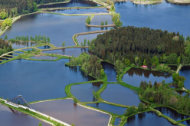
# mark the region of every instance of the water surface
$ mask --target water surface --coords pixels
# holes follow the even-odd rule
[[[180,75],[185,77],[184,87],[190,90],[190,69],[183,69],[185,70],[182,69],[179,73]]]
[[[152,28],[157,29],[167,30],[171,32],[178,32],[186,36],[190,35],[190,28],[189,30],[190,24],[190,6],[182,5],[177,5],[168,3],[164,1],[160,4],[152,5],[138,5],[134,4],[131,2],[125,2],[117,3],[115,4],[116,12],[120,13],[121,18],[121,22],[122,20],[124,26],[131,26],[144,27],[148,27]]]
[[[65,66],[65,63],[69,61],[68,59],[61,59],[63,60],[55,61],[34,61],[20,60],[16,60],[3,64],[0,65],[0,97],[2,97],[6,99],[9,98],[13,98],[19,95],[21,95],[28,101],[32,101],[50,99],[64,97],[66,96],[65,91],[65,86],[71,83],[81,82],[88,81],[88,78],[86,77],[80,72],[79,67],[75,67],[71,68]]]
[[[97,92],[101,87],[102,83],[100,82],[97,82],[93,83],[87,84],[73,85],[71,88],[71,93],[79,100],[83,102],[87,102],[96,101],[95,96],[94,98],[93,92]]]
[[[108,13],[108,10],[105,8],[92,8],[88,9],[73,9],[59,10],[53,11],[57,13],[74,14],[86,14],[91,13],[89,14],[103,13]]]
[[[45,113],[54,117],[62,121],[66,122],[70,124],[73,124],[77,126],[107,126],[109,119],[109,115],[105,114],[95,111],[87,109],[78,105],[74,104],[73,100],[69,99],[65,100],[60,100],[43,102],[32,104],[32,107],[37,110],[41,112]]]
[[[25,114],[23,114],[19,112],[17,112],[13,113],[9,108],[0,104],[0,118],[1,126],[38,126],[39,122],[40,123],[44,126],[50,126],[50,125],[40,121],[32,117]]]
[[[5,32],[5,33],[2,37],[3,39],[5,35],[7,35],[9,39],[14,38],[17,36],[32,36],[34,37],[36,35],[48,36],[50,39],[51,43],[57,46],[61,47],[63,42],[65,42],[65,46],[74,46],[75,44],[72,39],[72,36],[77,33],[92,31],[96,30],[100,30],[100,28],[90,28],[86,27],[85,22],[87,16],[68,16],[58,15],[45,13],[42,13],[38,14],[34,14],[22,17],[22,18],[15,22],[11,28]]]
[[[102,92],[101,96],[104,100],[115,103],[119,104],[133,106],[131,105],[139,106],[137,105],[141,102],[140,101],[137,94],[133,91],[129,89],[118,84],[108,84],[107,88]]]
[[[145,70],[137,68],[132,68],[124,75],[122,80],[127,83],[132,85],[135,86],[139,87],[141,82],[141,81],[152,82],[153,85],[154,83],[155,82],[162,82],[163,80],[167,83],[172,82],[172,76],[166,73],[165,73],[154,71]]]
[[[124,125],[127,126],[173,126],[172,124],[168,122],[165,118],[162,118],[156,115],[155,113],[151,112],[147,112],[142,114],[136,115],[133,117],[128,119],[126,124]]]

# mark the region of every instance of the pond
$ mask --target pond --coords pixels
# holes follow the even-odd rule
[[[0,92],[0,96],[3,98],[7,99],[7,98],[11,99],[19,95],[22,95],[28,102],[40,100],[51,99],[57,98],[64,97],[66,96],[65,91],[65,86],[71,83],[81,82],[88,81],[88,77],[85,76],[80,72],[79,67],[75,67],[71,68],[65,66],[65,63],[69,61],[68,59],[61,59],[63,60],[55,61],[36,61],[20,60],[16,60],[3,64],[0,65],[0,87],[1,85]]]
[[[168,3],[164,1],[160,4],[150,5],[138,5],[134,4],[131,2],[125,2],[117,3],[115,4],[116,12],[120,13],[121,17],[121,21],[122,21],[124,26],[131,26],[144,27],[148,27],[152,28],[157,29],[167,30],[171,32],[178,32],[183,35],[186,36],[190,35],[190,28],[189,30],[190,24],[190,13],[186,13],[189,12],[190,12],[190,6],[182,5],[177,5]]]
[[[34,118],[25,114],[19,113],[21,112],[16,112],[14,113],[7,107],[0,104],[0,121],[2,126],[38,126],[40,122],[43,126],[50,126],[50,125],[40,121],[40,120]]]
[[[125,87],[120,85],[121,84],[108,84],[107,88],[102,92],[101,97],[105,100],[109,102],[111,102],[124,105],[133,106],[131,105],[137,106],[139,106],[137,105],[141,102],[140,101],[137,94],[133,91]]]
[[[117,81],[116,76],[116,70],[115,70],[113,65],[105,62],[103,62],[102,65],[104,69],[105,74],[106,72],[107,77],[107,81],[113,81],[111,82],[116,81]]]
[[[155,71],[146,70],[138,68],[132,68],[124,75],[122,80],[127,83],[137,87],[141,86],[140,85],[141,81],[145,81],[147,82],[151,81],[153,85],[154,83],[155,82],[162,82],[163,80],[167,83],[172,82],[172,76],[166,73],[159,72]]]
[[[43,51],[43,53],[58,54],[71,56],[78,57],[80,54],[86,52],[84,53],[88,53],[88,49],[86,48],[68,48],[64,49],[52,50],[47,51]]]
[[[86,14],[91,13],[89,14],[103,13],[108,13],[108,10],[105,8],[89,8],[87,9],[71,9],[59,10],[53,11],[56,13],[72,14]]]
[[[67,100],[60,100],[43,102],[32,104],[32,108],[41,112],[47,114],[56,118],[67,123],[76,125],[77,126],[108,126],[109,116],[108,114],[101,113],[93,110],[87,109],[78,105],[74,104],[74,101],[70,99],[65,99]]]
[[[93,92],[97,92],[101,87],[102,83],[100,82],[93,82],[95,83],[92,83],[88,84],[90,83],[85,84],[73,85],[71,88],[71,93],[79,100],[83,102],[87,102],[96,101],[95,96],[94,98]]]
[[[174,126],[170,123],[164,118],[157,116],[155,113],[151,112],[146,112],[146,113],[135,115],[135,116],[128,119],[126,124],[124,125],[127,126]]]
[[[14,38],[17,36],[32,36],[34,37],[36,35],[48,36],[50,39],[51,43],[57,46],[61,47],[63,42],[65,42],[65,46],[74,46],[75,44],[72,39],[72,37],[74,34],[84,32],[102,30],[99,28],[92,28],[86,27],[85,22],[87,16],[69,16],[57,15],[45,13],[42,13],[38,14],[34,14],[22,17],[22,18],[15,22],[11,28],[6,31],[2,37],[3,39],[5,35],[7,35],[9,39]],[[24,46],[23,44],[22,48]]]
[[[39,6],[39,8],[49,8],[64,7],[90,7],[97,6],[97,4],[91,1],[79,0],[71,0],[71,2],[67,3],[63,3],[59,4],[61,3],[56,4],[44,5]]]
[[[104,103],[98,103],[94,104],[86,104],[89,106],[102,110],[113,113],[119,115],[123,115],[125,112],[127,108],[120,107],[108,104]]]
[[[190,69],[182,69],[179,73],[180,75],[185,77],[184,87],[190,90]]]

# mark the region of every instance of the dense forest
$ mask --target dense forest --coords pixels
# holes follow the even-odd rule
[[[7,17],[11,17],[15,16],[19,14],[30,13],[28,12],[33,12],[37,11],[37,4],[47,3],[51,2],[55,2],[66,1],[64,0],[0,0],[0,19],[5,19]]]
[[[2,54],[13,50],[11,46],[10,44],[9,46],[9,43],[1,39],[0,40],[0,55],[2,55]]]
[[[91,53],[96,55],[100,58],[104,60],[108,61],[114,64],[115,65],[122,66],[122,64],[134,64],[138,66],[142,65],[146,65],[149,67],[157,66],[161,63],[166,64],[178,64],[183,62],[184,63],[190,63],[189,58],[190,60],[190,44],[187,44],[188,42],[190,43],[190,39],[188,36],[186,41],[183,36],[179,35],[179,33],[170,33],[166,31],[156,30],[151,29],[147,28],[138,28],[130,26],[128,27],[123,27],[116,29],[114,29],[110,31],[100,35],[98,35],[97,39],[93,40],[90,46],[90,51]],[[163,68],[165,69],[164,65]]]
[[[1,10],[0,10],[2,14],[2,12],[6,12],[7,14],[7,16],[11,16],[12,17],[18,14],[31,12],[36,11],[37,7],[36,2],[33,0],[0,0],[0,6]]]

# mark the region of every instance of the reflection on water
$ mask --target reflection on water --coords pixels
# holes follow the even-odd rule
[[[186,118],[189,118],[190,116],[186,116],[178,113],[168,108],[156,108],[164,114],[164,115],[168,116],[173,119],[178,121]]]
[[[67,3],[63,3],[59,4],[61,3],[50,5],[42,5],[38,7],[40,8],[48,8],[63,7],[88,7],[97,6],[97,4],[91,1],[83,0],[71,0],[71,2]]]
[[[96,92],[101,88],[102,82],[95,82],[91,84],[85,84],[75,85],[71,87],[71,93],[79,100],[83,102],[97,101],[96,100],[93,94],[95,92]]]
[[[0,125],[3,126],[39,126],[37,125],[41,122],[43,126],[49,126],[51,125],[42,122],[30,116],[23,114],[19,112],[15,112],[13,113],[9,108],[4,106],[0,104]]]
[[[189,67],[186,67],[182,68],[182,69],[179,73],[180,75],[185,77],[184,87],[190,90],[190,68]]]
[[[116,78],[116,70],[114,69],[114,65],[104,62],[102,62],[102,65],[104,69],[105,74],[106,72],[107,77],[107,81],[111,81],[114,82],[112,81],[117,81]]]
[[[165,73],[154,71],[145,70],[137,68],[132,68],[124,75],[122,80],[127,83],[132,85],[135,86],[139,87],[141,82],[141,81],[145,81],[147,82],[151,81],[153,85],[155,81],[156,82],[162,82],[163,80],[167,83],[172,82],[172,76],[166,73]]]
[[[120,2],[122,3],[117,3],[115,4],[116,10],[116,12],[120,13],[121,17],[121,21],[122,21],[124,26],[131,26],[144,27],[148,27],[152,28],[157,29],[167,30],[171,32],[178,32],[186,36],[190,35],[190,28],[189,30],[190,24],[190,12],[190,6],[181,5],[177,5],[164,2],[160,3],[162,4],[150,5],[138,5],[134,4],[131,2]]]
[[[41,112],[45,113],[54,117],[62,121],[66,122],[70,124],[73,124],[77,126],[107,126],[108,124],[109,119],[109,115],[105,114],[95,111],[87,109],[78,105],[74,104],[73,100],[68,99],[66,100],[60,100],[43,102],[32,104],[32,107],[37,110]]]
[[[155,113],[151,112],[145,112],[147,113],[139,114],[138,114],[132,117],[128,118],[127,123],[126,122],[125,126],[172,126],[172,124],[170,124],[167,120],[156,115]]]

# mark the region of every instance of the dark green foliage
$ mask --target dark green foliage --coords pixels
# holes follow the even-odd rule
[[[145,104],[141,103],[139,103],[138,108],[138,112],[141,112],[146,110],[147,108]]]
[[[161,83],[155,83],[153,87],[148,86],[149,84],[145,82],[147,84],[142,84],[147,86],[140,86],[141,91],[139,93],[142,98],[150,102],[155,103],[161,105],[168,106],[180,111],[180,112],[188,114],[190,114],[190,98],[187,96],[182,96],[177,93],[174,89],[167,87],[169,86]]]
[[[10,39],[9,42],[18,44],[27,45],[29,42],[33,44],[48,43],[50,43],[50,38],[45,36],[37,35],[34,37],[30,36],[32,37],[26,36],[16,36],[15,39]]]
[[[117,59],[118,60],[124,62],[126,58],[127,59],[132,63],[133,63],[140,66],[141,65],[155,66],[155,67],[160,63],[169,63],[176,64],[178,60],[178,57],[182,55],[184,52],[184,40],[176,34],[174,33],[168,33],[167,31],[155,30],[147,28],[139,28],[128,26],[130,27],[124,27],[112,30],[101,35],[98,35],[97,39],[91,42],[90,51],[94,54],[103,59],[113,63],[116,64]]]
[[[65,65],[72,66],[80,66],[82,71],[87,75],[91,75],[90,76],[95,78],[98,79],[103,79],[105,78],[105,74],[102,66],[101,63],[100,59],[96,56],[87,54],[86,53],[82,53],[79,57],[73,57],[71,58],[69,63],[68,63]]]
[[[2,54],[13,50],[11,46],[10,44],[9,46],[9,43],[1,39],[0,40],[0,55],[2,55]]]
[[[34,0],[0,0],[0,8],[5,10],[6,13],[7,11],[8,16],[12,16],[11,17],[18,15],[16,14],[21,14],[26,13],[33,12],[37,10],[37,6]]]
[[[130,116],[136,113],[137,112],[137,108],[134,106],[130,106],[126,111],[125,115],[128,116]]]
[[[184,77],[179,75],[180,74],[175,73],[174,72],[172,76],[173,78],[173,85],[176,87],[180,88],[184,87],[184,83],[185,79]]]
[[[90,24],[91,22],[91,17],[89,15],[86,19],[86,24]]]

